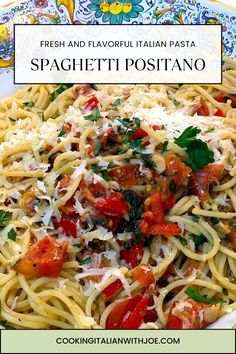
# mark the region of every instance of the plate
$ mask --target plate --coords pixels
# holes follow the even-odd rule
[[[13,85],[13,54],[14,48],[13,23],[48,24],[91,24],[97,25],[102,23],[111,24],[172,24],[222,24],[223,41],[222,45],[223,55],[236,59],[236,9],[230,6],[226,6],[218,1],[186,0],[179,1],[175,0],[105,0],[82,0],[78,1],[72,0],[48,0],[14,1],[1,1],[0,12],[0,99],[13,94],[23,85]],[[236,322],[236,310],[219,319],[214,323],[207,328],[231,328]],[[229,4],[235,1],[224,1]]]

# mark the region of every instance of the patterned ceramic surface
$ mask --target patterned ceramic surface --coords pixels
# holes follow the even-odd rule
[[[13,22],[18,23],[30,23],[34,24],[45,23],[61,24],[65,23],[78,24],[99,24],[104,23],[109,24],[125,24],[129,23],[136,24],[160,24],[164,23],[175,24],[215,24],[221,23],[223,31],[223,47],[224,55],[236,58],[236,11],[202,0],[33,0],[29,1],[20,1],[4,8],[0,8],[0,73],[12,70],[14,38],[13,37]]]

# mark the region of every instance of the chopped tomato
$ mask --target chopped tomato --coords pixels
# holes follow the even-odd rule
[[[68,122],[64,124],[63,127],[64,131],[69,132],[67,133],[71,132],[71,129],[72,125]]]
[[[236,251],[236,231],[231,231],[229,235],[228,236],[229,241],[234,251]]]
[[[83,196],[89,204],[93,205],[95,200],[95,198],[100,197],[106,196],[106,192],[107,193],[105,186],[100,183],[88,183],[83,179],[80,183],[79,188]]]
[[[138,243],[132,246],[128,249],[125,248],[121,250],[121,259],[123,259],[128,263],[130,264],[132,268],[136,267],[140,262],[142,258],[144,250],[144,243],[141,241],[138,242]],[[123,243],[119,244],[122,245],[122,244]]]
[[[120,292],[123,288],[123,284],[120,279],[118,279],[112,283],[105,288],[101,293],[104,300],[104,301],[108,301],[109,300]]]
[[[222,110],[221,109],[217,109],[215,113],[214,112],[214,116],[217,116],[224,117],[224,114]]]
[[[71,236],[75,238],[77,237],[77,228],[76,223],[72,220],[63,216],[59,221],[55,220],[53,222],[54,225],[58,231],[63,233],[67,236],[69,237]]]
[[[144,250],[144,243],[141,241],[139,241],[139,242],[130,248],[129,259],[130,264],[132,268],[136,267],[140,262],[142,258]]]
[[[187,267],[184,272],[184,276],[188,277],[189,276],[191,275],[194,269],[199,269],[200,265],[200,262],[192,259],[191,258]]]
[[[141,139],[148,136],[148,134],[143,129],[139,128],[140,129],[137,129],[133,132],[135,133],[131,135],[130,133],[129,135],[129,139],[132,140]]]
[[[224,95],[220,95],[216,97],[216,100],[221,103],[225,103],[228,101],[226,100],[231,100],[231,104],[232,108],[236,108],[236,95],[232,94],[222,94]]]
[[[67,175],[66,175],[60,180],[59,185],[59,190],[60,192],[67,189],[71,183],[72,179],[71,176]]]
[[[17,272],[29,276],[41,277],[45,276],[50,277],[57,277],[60,273],[62,269],[63,262],[67,251],[68,245],[67,241],[60,242],[52,237],[46,236],[33,245],[23,257],[13,268]]]
[[[121,185],[126,188],[130,188],[134,186],[135,185],[141,184],[143,180],[143,176],[142,178],[139,168],[139,165],[128,164],[123,166],[114,168],[108,171],[109,176],[111,176],[113,180],[117,181]]]
[[[75,88],[75,97],[78,98],[80,96],[85,96],[91,93],[92,92],[92,88],[91,85],[87,84],[80,84],[82,85],[77,85]]]
[[[154,131],[159,130],[161,130],[161,126],[159,125],[151,125],[151,127]]]
[[[85,109],[83,110],[87,110],[92,111],[98,107],[99,106],[99,102],[98,99],[94,96],[90,98],[85,104],[83,108]]]
[[[112,310],[109,314],[106,323],[106,329],[138,329],[142,323],[147,310],[147,306],[148,298],[144,295],[137,295],[127,299],[117,304]]]
[[[182,162],[177,156],[173,155],[165,157],[166,168],[165,172],[168,176],[172,177],[175,183],[177,188],[181,186],[183,183],[185,178],[190,174],[191,170],[191,169]]]
[[[147,288],[152,284],[155,282],[155,278],[153,274],[153,273],[149,267],[143,264],[141,264],[134,269],[133,274],[135,279],[139,281],[139,283],[143,285],[146,289]]]
[[[76,215],[76,211],[74,206],[75,202],[75,201],[74,197],[73,197],[69,199],[64,205],[60,207],[60,211],[64,214],[68,216],[74,216]]]
[[[180,227],[178,225],[174,224],[169,224],[165,223],[167,224],[156,224],[147,228],[145,232],[146,234],[153,235],[160,235],[168,237],[169,236],[176,236],[180,234],[182,232]]]
[[[198,197],[202,202],[206,201],[209,197],[209,190],[210,184],[214,182],[217,183],[223,170],[224,166],[220,164],[210,164],[198,171],[193,171],[190,175],[190,176],[189,180],[193,190],[194,194],[198,196]]]
[[[205,310],[209,307],[209,304],[202,303],[196,302],[191,299],[186,299],[188,300],[175,301],[172,306],[167,320],[166,327],[168,329],[201,329],[205,328],[208,324],[204,319],[204,314]]]
[[[154,308],[152,309],[147,309],[147,311],[144,317],[144,321],[145,323],[150,322],[155,322],[157,319],[157,313],[155,309]],[[148,307],[153,307],[154,303],[153,297],[151,295],[148,300]]]
[[[171,194],[170,187],[169,188],[170,182],[170,178],[165,176],[159,176],[155,178],[157,179],[156,180],[158,188],[161,194],[161,198],[163,203],[164,203],[170,198]]]
[[[128,213],[128,204],[122,199],[124,199],[124,195],[122,193],[114,192],[109,195],[105,197],[96,198],[94,202],[94,207],[100,211],[105,214],[109,214],[124,215]]]
[[[209,110],[207,105],[204,99],[201,96],[200,100],[201,101],[193,106],[193,110],[192,114],[193,114],[197,113],[198,115],[205,116],[209,116]]]
[[[163,201],[163,206],[164,210],[171,210],[173,208],[176,203],[176,199],[175,195],[171,195],[164,203]]]
[[[144,211],[143,216],[144,220],[148,222],[149,226],[157,223],[163,223],[164,221],[164,213],[163,206],[161,198],[161,194],[160,192],[156,192],[150,196],[145,200],[144,205]]]

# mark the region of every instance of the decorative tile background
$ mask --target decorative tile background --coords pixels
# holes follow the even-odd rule
[[[236,11],[235,11],[201,0],[102,0],[30,0],[22,1],[18,4],[0,10],[0,73],[12,70],[14,42],[13,33],[13,23],[29,23],[33,24],[46,23],[61,24],[65,23],[78,24],[99,24],[103,23],[110,24],[164,24],[216,24],[221,23],[223,31],[223,39],[222,48],[225,56],[236,58]]]

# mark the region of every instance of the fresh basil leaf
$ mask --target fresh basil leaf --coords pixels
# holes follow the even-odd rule
[[[98,108],[97,108],[93,110],[92,113],[86,116],[84,116],[84,119],[87,120],[94,121],[98,121],[101,117],[101,116],[100,112]]]
[[[201,295],[196,289],[190,286],[185,290],[185,295],[186,293],[189,297],[198,302],[200,302],[212,304],[220,303],[224,303],[227,302],[221,299],[210,299],[205,296]]]
[[[201,132],[201,130],[195,127],[191,126],[187,128],[186,128],[178,138],[175,138],[175,143],[179,146],[183,148],[186,148],[189,143],[190,142],[196,138],[197,134]]]
[[[88,257],[80,261],[80,265],[82,265],[89,264],[91,261],[91,257]]]
[[[0,225],[4,226],[7,225],[7,224],[12,218],[13,213],[8,211],[2,210],[0,210]]]
[[[13,229],[11,229],[8,233],[8,239],[10,239],[14,241],[16,241],[16,238],[17,234],[15,230]]]

